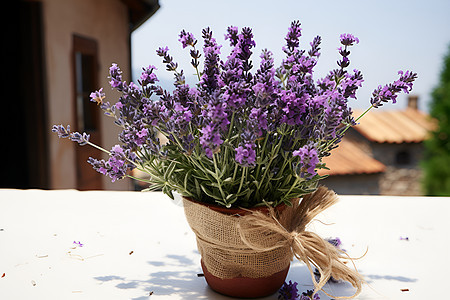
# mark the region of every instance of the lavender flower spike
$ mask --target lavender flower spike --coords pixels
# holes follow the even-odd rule
[[[301,167],[300,174],[299,174],[302,178],[306,176],[306,174],[309,174],[308,179],[310,179],[315,175],[317,174],[315,170],[316,166],[320,161],[319,160],[317,151],[314,145],[306,145],[293,152],[293,156],[297,156],[300,157],[300,163]]]
[[[103,88],[98,89],[100,90],[91,93],[90,96],[92,102],[96,102],[97,104],[98,105],[103,104],[103,100],[105,97],[105,93],[103,93]]]
[[[288,30],[288,34],[285,38],[288,48],[292,51],[296,48],[299,47],[299,39],[301,35],[301,27],[300,29],[301,24],[298,20],[291,22],[291,26]]]
[[[80,146],[86,145],[89,141],[90,135],[84,132],[81,134],[78,132],[70,132],[70,125],[67,126],[67,130],[63,125],[53,125],[52,130],[52,132],[56,132],[57,133],[59,138],[69,138],[73,141],[79,143]]]
[[[383,102],[387,102],[391,101],[394,103],[396,103],[397,94],[401,92],[409,93],[412,88],[414,80],[417,78],[417,74],[410,71],[403,72],[402,70],[397,73],[402,76],[400,76],[399,80],[393,82],[382,87],[381,85],[373,91],[372,96],[370,100],[372,107],[377,108],[383,105]]]
[[[113,63],[111,67],[109,69],[109,74],[110,74],[109,78],[111,79],[109,83],[110,83],[111,87],[114,88],[118,89],[120,91],[122,90],[123,86],[122,72],[120,68],[119,68],[117,64]]]
[[[70,125],[67,125],[67,130],[62,124],[60,125],[53,125],[52,130],[52,132],[56,132],[57,133],[59,138],[68,138],[70,135]]]
[[[341,34],[340,37],[341,44],[343,44],[345,46],[353,46],[354,43],[358,44],[359,43],[359,39],[353,35],[351,34],[345,33],[347,34]]]
[[[314,291],[312,290],[308,290],[305,292],[303,292],[299,300],[320,300],[320,298],[318,294],[314,294]]]
[[[85,145],[89,142],[90,136],[90,135],[84,132],[81,134],[78,132],[73,132],[75,133],[71,133],[70,140],[76,142],[81,146]]]
[[[193,35],[192,33],[187,32],[183,29],[180,34],[179,36],[179,40],[182,44],[182,47],[185,48],[190,45],[190,46],[194,46],[197,42],[197,41]]]

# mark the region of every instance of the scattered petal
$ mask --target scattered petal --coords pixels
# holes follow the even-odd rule
[[[81,241],[76,242],[78,241],[74,241],[73,244],[77,245],[78,247],[82,247],[85,245],[80,242]]]

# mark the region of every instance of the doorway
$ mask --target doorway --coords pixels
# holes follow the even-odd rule
[[[90,135],[90,141],[96,144],[101,144],[101,135],[99,107],[95,103],[90,101],[90,93],[98,88],[98,48],[97,41],[93,39],[79,36],[80,35],[73,35],[73,56],[74,88],[73,107],[75,114],[74,119],[76,122],[75,130],[80,132],[85,132]],[[87,145],[83,146],[76,145],[76,158],[77,190],[99,190],[104,188],[102,182],[103,176],[94,170],[91,165],[87,163],[89,157],[99,158],[103,156],[101,151]]]

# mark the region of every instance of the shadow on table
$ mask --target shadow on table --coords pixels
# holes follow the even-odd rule
[[[370,275],[364,274],[364,276],[367,282],[370,283],[376,280],[392,280],[402,282],[415,282],[418,280],[415,278],[410,278],[402,276],[383,275],[374,275],[368,274]]]
[[[296,262],[292,263],[286,281],[288,282],[290,281],[298,283],[298,288],[299,294],[308,290],[314,290],[314,286],[310,272],[307,266],[303,263],[295,261]],[[350,283],[346,282],[333,282],[329,281],[323,288],[327,293],[336,297],[349,297],[353,295],[356,290]],[[319,293],[321,300],[334,299],[331,298],[321,291]],[[357,299],[363,299],[362,297]]]
[[[204,278],[196,275],[201,273],[200,263],[192,260],[184,256],[168,254],[163,261],[149,261],[148,263],[151,267],[152,272],[145,278],[134,279],[126,278],[121,276],[111,275],[94,277],[94,279],[103,282],[110,282],[114,284],[116,288],[123,289],[139,289],[144,294],[131,300],[148,300],[151,294],[161,296],[176,296],[182,299],[212,299],[223,300],[231,298],[218,294],[209,288]]]
[[[197,274],[202,272],[200,267],[200,263],[184,256],[170,254],[162,261],[148,261],[149,268],[150,272],[146,278],[131,279],[116,275],[98,276],[93,279],[103,282],[111,282],[116,288],[123,289],[136,289],[143,295],[131,299],[136,300],[149,300],[150,293],[160,296],[175,296],[180,299],[205,299],[226,300],[231,298],[218,294],[208,287],[204,277],[198,277]],[[300,294],[309,290],[314,289],[311,276],[309,271],[305,264],[297,262],[292,262],[286,281],[298,282],[298,289]],[[331,283],[325,285],[324,290],[328,293],[337,297],[353,296],[355,290],[349,283],[345,282]],[[380,280],[393,280],[401,282],[415,282],[417,279],[398,276],[369,275],[365,274],[365,280],[369,283]],[[273,300],[278,299],[278,293],[273,295],[259,300]],[[326,300],[331,298],[320,292],[319,294],[322,300]],[[360,294],[359,299],[367,299]],[[363,289],[368,288],[365,285]]]

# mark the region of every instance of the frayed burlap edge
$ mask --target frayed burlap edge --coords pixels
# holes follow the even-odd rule
[[[345,252],[340,251],[316,234],[305,230],[307,225],[320,213],[337,202],[338,198],[336,194],[324,187],[320,187],[314,192],[305,196],[300,200],[293,201],[292,205],[277,213],[271,207],[268,214],[256,211],[250,214],[238,217],[227,215],[214,211],[206,206],[183,198],[183,202],[187,221],[196,235],[198,248],[205,266],[212,275],[222,279],[240,277],[258,278],[270,276],[287,268],[294,257],[304,262],[310,271],[316,292],[320,290],[332,275],[335,279],[348,281],[357,290],[352,297],[331,297],[338,298],[352,298],[360,293],[363,279],[356,269],[349,268],[344,262],[351,260],[353,266],[353,262]],[[313,266],[317,268],[321,275],[319,281],[315,280]]]

